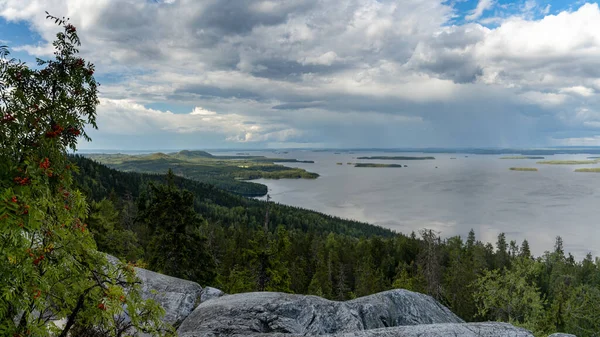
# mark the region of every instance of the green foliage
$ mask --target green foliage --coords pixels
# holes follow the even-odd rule
[[[143,255],[143,250],[138,241],[138,237],[133,231],[122,228],[120,214],[111,201],[103,198],[100,202],[91,201],[90,206],[90,210],[86,221],[88,228],[93,234],[98,250],[102,251],[127,261],[138,261]]]
[[[86,124],[94,127],[98,85],[93,76],[94,66],[77,57],[79,41],[74,27],[64,20],[48,16],[63,28],[54,43],[55,58],[49,61],[39,60],[37,69],[31,69],[21,62],[6,59],[8,50],[0,47],[0,199],[0,332],[2,336],[67,336],[75,326],[88,326],[106,332],[106,336],[119,336],[133,328],[155,335],[162,335],[169,330],[159,321],[163,311],[154,301],[141,299],[133,268],[117,263],[109,263],[105,255],[97,251],[92,235],[83,221],[87,214],[87,205],[84,195],[72,186],[71,170],[77,169],[67,159],[67,149],[75,149],[79,136],[88,139],[85,130]],[[67,323],[59,327],[53,321],[65,318]],[[132,319],[126,323],[119,318],[126,314]]]
[[[535,282],[536,277],[541,273],[541,265],[534,261],[524,258],[519,258],[514,261],[513,269],[507,270],[498,270],[486,271],[474,284],[476,291],[474,295],[477,302],[478,312],[479,316],[493,320],[514,322],[518,323],[531,322],[536,322],[542,315],[545,302]]]
[[[600,336],[600,289],[596,286],[584,285],[576,288],[569,299],[566,306],[566,326],[564,330],[582,337]]]
[[[147,198],[140,198],[140,206],[139,221],[148,228],[147,246],[147,258],[150,268],[165,274],[193,281],[203,284],[211,284],[215,277],[214,268],[214,261],[208,251],[205,237],[202,232],[206,225],[205,220],[193,209],[194,197],[192,193],[186,190],[180,190],[173,184],[173,175],[170,170],[167,185],[150,184]]]

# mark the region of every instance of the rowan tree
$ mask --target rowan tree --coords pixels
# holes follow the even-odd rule
[[[142,299],[133,267],[115,261],[109,262],[106,255],[97,251],[93,238],[82,219],[86,217],[88,206],[83,195],[73,187],[71,172],[78,169],[68,161],[67,150],[75,150],[79,139],[89,140],[85,127],[95,127],[96,109],[98,102],[98,84],[94,78],[94,65],[79,57],[77,48],[80,44],[76,28],[66,20],[47,15],[62,28],[53,44],[55,49],[54,58],[50,60],[37,59],[37,67],[30,67],[25,63],[9,58],[8,47],[0,47],[0,336],[67,336],[74,327],[95,329],[107,336],[119,336],[131,332],[133,328],[155,335],[162,335],[168,330],[158,318],[164,311],[155,301]],[[59,319],[65,319],[65,324],[55,324]]]

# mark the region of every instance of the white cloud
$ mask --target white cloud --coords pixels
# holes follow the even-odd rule
[[[559,105],[565,102],[568,96],[562,94],[550,93],[546,93],[533,91],[529,91],[522,94],[519,96],[523,99],[524,103],[535,104],[545,107],[551,107]]]
[[[485,11],[490,9],[494,6],[494,1],[492,0],[479,0],[479,1],[475,9],[471,11],[471,14],[465,16],[465,19],[471,21],[476,20],[482,16]]]
[[[338,59],[338,57],[336,53],[332,51],[329,51],[317,57],[305,57],[300,63],[305,64],[303,65],[309,64],[324,65],[329,66]]]
[[[595,92],[593,89],[585,87],[586,86],[575,86],[571,87],[565,88],[560,89],[560,92],[563,93],[574,94],[582,96],[587,97],[591,96],[595,94]]]
[[[600,134],[595,136],[587,137],[578,137],[558,139],[553,139],[552,141],[554,145],[565,146],[600,146]]]
[[[216,115],[216,112],[205,109],[201,107],[195,107],[193,111],[189,114],[192,115]]]
[[[225,113],[221,114],[197,106],[190,114],[176,114],[169,111],[163,111],[147,108],[142,105],[126,100],[101,99],[98,109],[98,126],[106,133],[122,135],[146,135],[158,132],[164,132],[174,134],[197,133],[214,133],[223,135],[227,140],[239,142],[274,141],[283,141],[298,136],[300,132],[291,128],[265,121],[257,122],[255,117],[251,119],[234,113]]]

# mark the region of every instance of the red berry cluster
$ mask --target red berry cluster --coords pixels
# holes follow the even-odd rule
[[[47,157],[40,163],[39,167],[42,169],[48,169],[50,167],[50,163],[48,158]]]
[[[81,135],[80,134],[80,130],[79,130],[76,128],[71,127],[67,129],[67,132],[72,135],[77,136]]]
[[[18,185],[24,186],[30,183],[30,178],[26,177],[22,177],[18,176],[13,179],[15,183],[20,184]]]
[[[53,173],[51,169],[50,168],[50,163],[48,158],[46,157],[39,165],[40,169],[44,170],[45,174],[49,177],[52,177]]]
[[[68,24],[65,28],[68,33],[75,33],[76,31],[76,27],[70,24]]]
[[[52,127],[52,131],[48,131],[46,134],[46,137],[49,138],[54,138],[60,135],[64,130],[65,129],[61,126],[59,125],[55,125]]]
[[[3,124],[11,122],[15,120],[16,119],[13,115],[9,114],[5,114],[0,121],[1,124]]]
[[[87,224],[82,224],[78,222],[77,222],[74,227],[79,230],[83,233],[85,233],[85,232],[87,228]]]
[[[82,67],[84,66],[84,62],[83,59],[80,58],[75,61],[75,65],[78,67]]]
[[[35,259],[34,258],[33,264],[37,266],[40,262],[44,260],[45,256],[43,254],[41,255]]]
[[[36,299],[40,297],[42,293],[41,290],[36,290],[34,297],[34,299]]]

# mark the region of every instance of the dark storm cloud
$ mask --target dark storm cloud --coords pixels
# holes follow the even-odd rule
[[[309,74],[327,75],[335,73],[351,67],[351,66],[339,63],[332,65],[308,64],[304,64],[294,61],[277,59],[258,61],[257,64],[257,70],[251,72],[253,76],[278,80],[293,81],[302,81],[302,75]]]
[[[283,0],[268,2],[263,1],[239,0],[217,0],[208,6],[201,17],[195,22],[195,26],[211,29],[216,29],[219,33],[226,34],[245,34],[250,32],[254,27],[262,25],[267,26],[271,26],[285,23],[290,14],[299,15],[309,10],[318,2],[314,0]]]
[[[299,110],[303,109],[312,108],[322,107],[324,103],[318,102],[289,102],[291,103],[286,103],[277,105],[272,107],[272,109],[281,110]]]
[[[179,88],[174,91],[174,95],[185,95],[189,94],[207,97],[232,98],[246,99],[250,99],[259,101],[264,99],[264,97],[257,93],[252,91],[238,88],[220,88],[215,86],[211,86],[198,84],[189,84],[191,85],[186,85]]]

